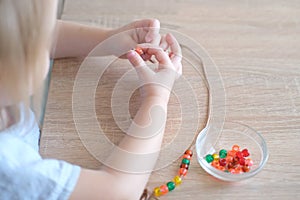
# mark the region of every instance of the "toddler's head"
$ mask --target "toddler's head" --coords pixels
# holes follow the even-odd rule
[[[29,96],[33,93],[35,89],[39,87],[45,77],[47,71],[49,66],[49,54],[53,31],[54,31],[56,11],[56,0],[0,0],[0,131],[1,129],[1,119],[3,123],[2,109],[6,107],[22,101],[26,102],[29,100]]]

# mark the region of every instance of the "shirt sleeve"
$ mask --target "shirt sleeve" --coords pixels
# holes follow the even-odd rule
[[[32,150],[25,144],[15,139],[10,138],[9,142],[2,137],[0,137],[0,199],[6,199],[38,200],[42,199],[51,200],[65,200],[69,198],[78,180],[80,172],[80,167],[60,160],[48,159],[43,159],[38,156],[40,155],[32,155],[39,153]],[[12,151],[12,148],[22,149],[24,151]],[[24,157],[36,158],[31,160],[24,160]],[[14,146],[6,146],[6,145],[14,141]]]

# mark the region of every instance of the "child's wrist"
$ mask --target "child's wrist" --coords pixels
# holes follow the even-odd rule
[[[164,106],[168,106],[167,105],[169,101],[169,96],[156,95],[152,95],[150,96],[144,97],[142,101],[142,103],[146,103],[158,105]]]

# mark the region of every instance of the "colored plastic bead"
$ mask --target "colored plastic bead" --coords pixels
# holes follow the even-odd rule
[[[226,163],[229,163],[233,161],[233,157],[228,155],[226,158]]]
[[[182,158],[185,158],[189,160],[191,159],[191,156],[187,154],[184,154]]]
[[[190,164],[190,160],[189,160],[185,158],[183,160],[182,158],[182,163],[185,164]]]
[[[226,166],[226,159],[224,158],[220,159],[219,162],[220,166]]]
[[[186,150],[185,153],[186,154],[191,156],[191,158],[193,154],[192,150]]]
[[[160,187],[156,187],[154,190],[154,193],[155,197],[158,197],[162,195],[160,189]]]
[[[243,172],[249,172],[250,171],[250,167],[248,166],[243,166],[242,168]]]
[[[180,168],[184,168],[188,170],[189,169],[189,165],[187,164],[183,164],[183,162],[180,166]]]
[[[167,185],[161,185],[160,188],[161,195],[167,194],[169,191]]]
[[[239,164],[243,166],[245,165],[245,158],[243,157],[239,159]]]
[[[144,54],[143,50],[139,47],[137,47],[136,46],[135,51],[140,55]]]
[[[211,154],[207,154],[209,155],[206,155],[205,160],[209,163],[211,163],[214,159],[212,155]]]
[[[180,168],[179,173],[179,175],[186,176],[188,170],[184,168]]]
[[[243,171],[241,167],[236,167],[238,168],[235,168],[233,173],[235,174],[239,174],[243,173]]]
[[[253,164],[253,160],[251,158],[247,158],[246,160],[245,158],[245,165],[248,166],[252,166]]]
[[[210,164],[215,167],[216,167],[220,165],[219,162],[220,161],[215,160]]]
[[[167,184],[162,185],[159,187],[154,188],[152,195],[156,196],[154,197],[159,197],[166,194],[170,191],[174,190],[176,187],[176,186],[181,184],[182,182],[183,177],[187,174],[190,162],[190,160],[193,154],[191,150],[186,150],[185,154],[183,156],[182,162],[180,166],[179,175],[176,175],[173,179],[173,180],[166,183]]]
[[[219,160],[219,155],[215,153],[213,154],[212,155],[214,159],[215,160]]]
[[[244,149],[241,151],[244,157],[248,157],[250,154],[248,150],[249,149]]]
[[[182,182],[182,178],[181,177],[177,175],[178,176],[175,176],[173,180],[176,186],[181,184]]]
[[[233,145],[232,148],[232,150],[237,152],[238,151],[240,150],[240,146],[236,145]]]
[[[167,183],[168,190],[170,191],[174,190],[176,185],[175,184],[175,183],[171,181]]]
[[[220,165],[216,167],[218,170],[223,171],[225,170],[225,167],[224,166],[220,166]]]
[[[239,152],[236,152],[236,156],[239,158],[243,158],[244,157],[241,151],[237,151]]]
[[[230,156],[234,157],[236,154],[236,152],[232,150],[231,150],[227,152],[227,155]]]
[[[225,149],[221,149],[219,152],[219,157],[221,158],[225,158],[227,155],[227,151]]]

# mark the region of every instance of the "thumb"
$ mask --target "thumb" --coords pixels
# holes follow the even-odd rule
[[[153,19],[149,21],[148,33],[147,33],[145,37],[145,41],[148,43],[156,44],[158,45],[160,41],[160,33],[159,35],[160,28],[160,24],[159,20],[155,19]]]

